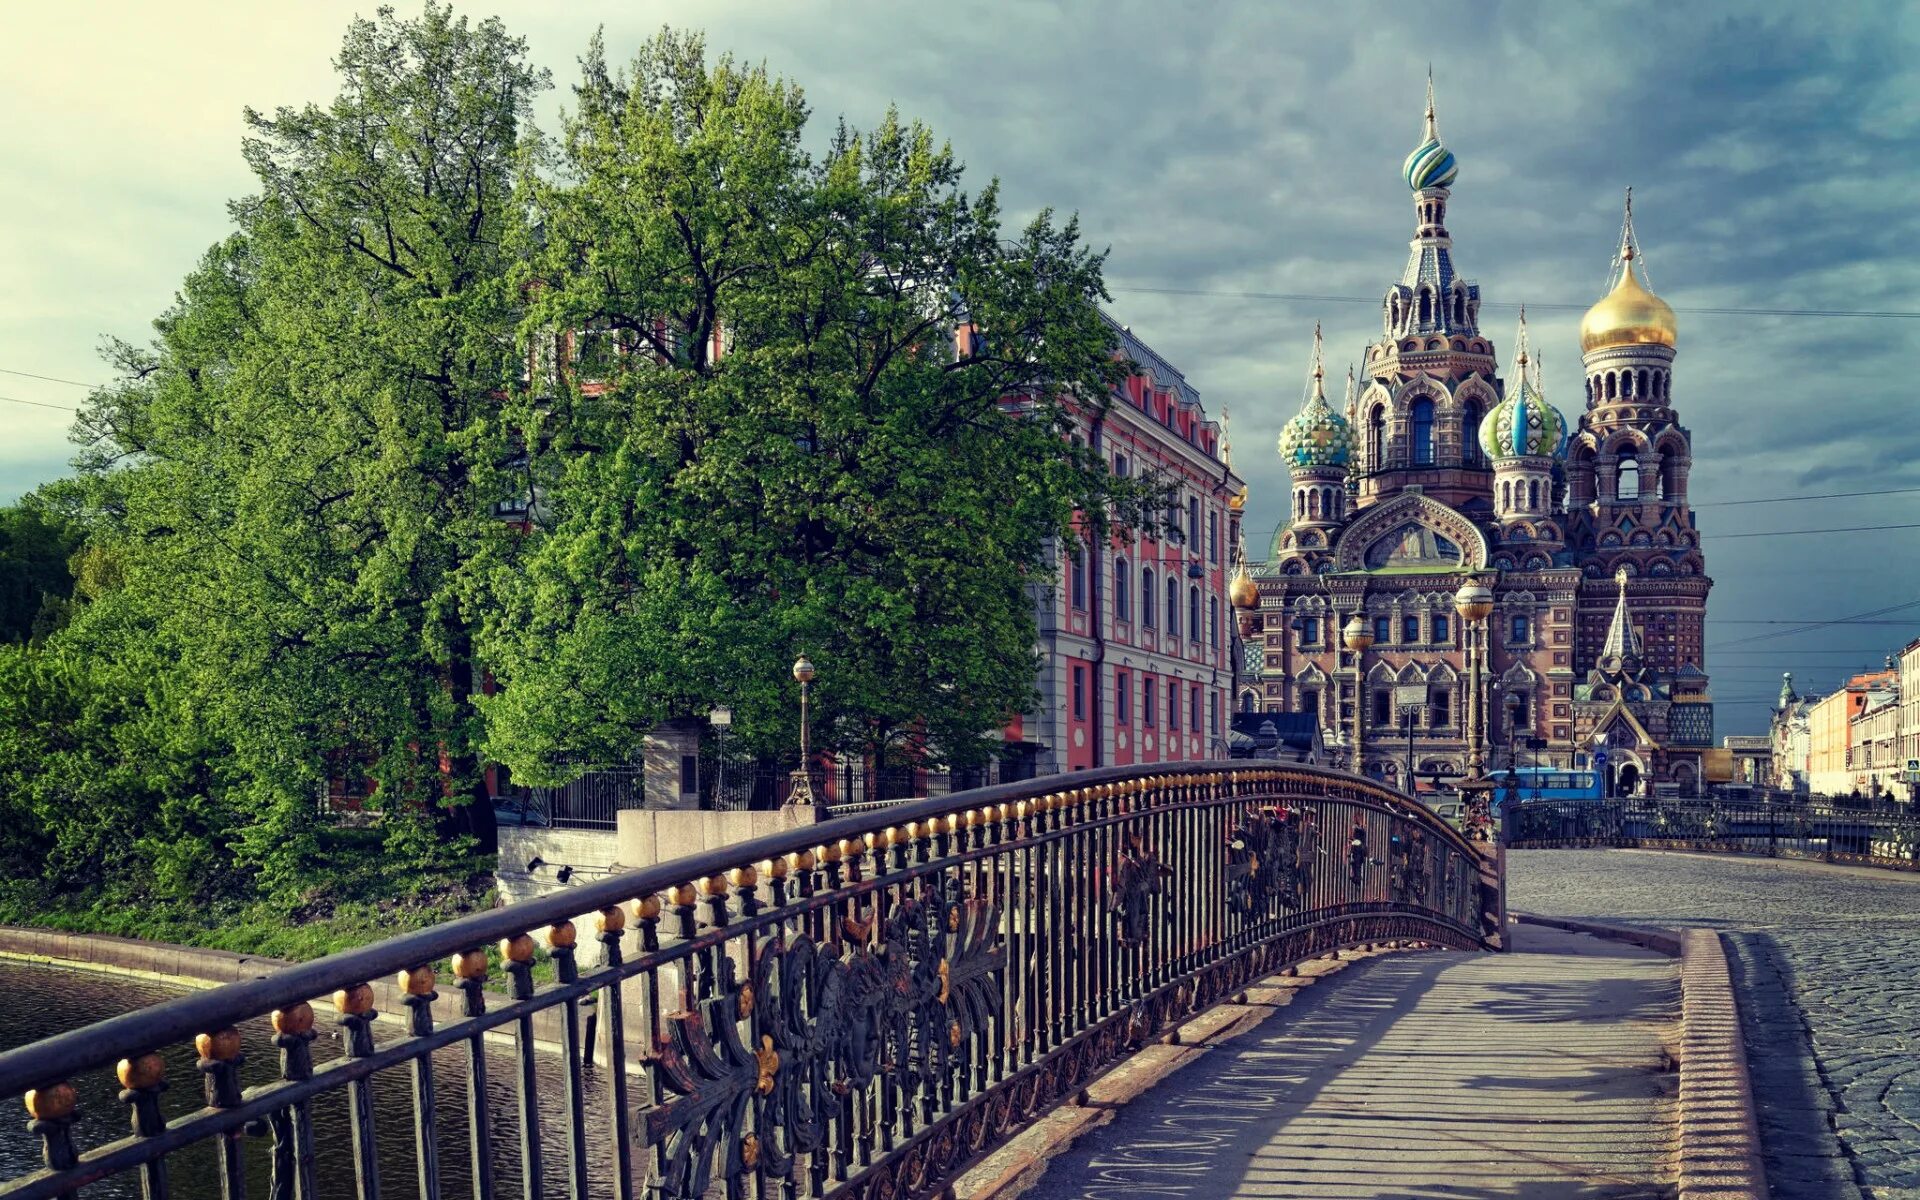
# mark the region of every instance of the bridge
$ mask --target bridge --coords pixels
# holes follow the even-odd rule
[[[1281,1176],[1231,1167],[1249,1195],[1392,1159],[1402,1168],[1367,1176],[1381,1189],[1276,1194],[1672,1195],[1674,1149],[1688,1147],[1687,1070],[1729,1070],[1741,1056],[1734,1014],[1681,997],[1680,941],[1657,930],[1606,930],[1608,939],[1507,919],[1503,848],[1462,834],[1398,791],[1308,766],[1236,762],[1096,771],[890,805],[636,871],[158,1005],[0,1054],[0,1094],[23,1098],[44,1166],[0,1182],[0,1198],[71,1196],[614,1196],[885,1200],[1074,1190],[1105,1139],[1152,1127],[1178,1099],[1219,1112],[1224,1088],[1274,1111],[1238,1134],[1252,1156],[1284,1159]],[[1728,993],[1718,939],[1687,940],[1686,978],[1717,972]],[[1490,1131],[1474,1166],[1422,1151]],[[1753,1117],[1717,1104],[1721,1157]],[[1663,1039],[1686,1007],[1677,1096]],[[1072,1143],[1086,1125],[1124,1098],[1133,1101],[1110,1129]],[[1106,1185],[1165,1194],[1194,1188],[1187,1181]],[[1626,839],[1645,835],[1626,821],[1581,837]],[[1543,864],[1605,856],[1578,849],[1532,856]],[[1353,1104],[1399,1124],[1353,1125]],[[1349,1136],[1301,1140],[1297,1130],[1338,1128]],[[1437,1171],[1463,1186],[1421,1191]],[[1198,1075],[1164,1073],[1214,1054]],[[323,1009],[339,1035],[319,1041]],[[1564,1071],[1570,1053],[1593,1069]]]

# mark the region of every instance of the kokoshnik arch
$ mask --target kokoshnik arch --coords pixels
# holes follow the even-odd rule
[[[1337,409],[1327,398],[1317,328],[1305,404],[1283,429],[1278,447],[1292,477],[1290,521],[1236,583],[1246,637],[1241,709],[1314,713],[1338,762],[1352,766],[1358,729],[1360,770],[1405,785],[1406,740],[1400,706],[1416,693],[1415,771],[1467,772],[1476,708],[1487,747],[1484,767],[1501,770],[1512,760],[1581,768],[1603,747],[1611,786],[1624,793],[1668,785],[1696,794],[1714,733],[1703,640],[1709,586],[1694,515],[1687,498],[1691,433],[1678,422],[1671,390],[1677,328],[1673,310],[1646,286],[1629,198],[1611,286],[1580,323],[1586,404],[1573,424],[1547,398],[1522,311],[1510,377],[1502,377],[1494,344],[1481,332],[1479,286],[1457,275],[1444,216],[1459,164],[1438,135],[1430,80],[1423,138],[1402,168],[1418,217],[1406,268],[1382,300],[1382,336],[1367,347]],[[1492,588],[1477,704],[1455,592],[1472,581]],[[1351,651],[1341,633],[1357,613],[1372,646]]]

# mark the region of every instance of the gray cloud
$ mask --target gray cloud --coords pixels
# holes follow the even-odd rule
[[[664,22],[702,21],[714,43],[802,82],[824,126],[839,114],[868,123],[891,101],[948,135],[979,181],[998,175],[1015,218],[1043,205],[1080,213],[1090,240],[1110,247],[1115,314],[1189,375],[1214,413],[1231,406],[1238,464],[1253,484],[1249,539],[1257,551],[1284,514],[1285,476],[1271,447],[1299,398],[1313,321],[1323,321],[1336,375],[1378,329],[1370,304],[1303,304],[1138,292],[1128,286],[1375,296],[1399,273],[1413,222],[1397,167],[1416,139],[1425,65],[1435,66],[1442,133],[1463,164],[1450,215],[1457,262],[1492,304],[1586,303],[1597,297],[1618,225],[1619,191],[1630,182],[1654,284],[1677,307],[1914,309],[1920,288],[1913,146],[1920,143],[1920,16],[1891,0],[1826,6],[1562,5],[1435,3],[1416,12],[1381,2],[1328,6],[1147,2],[918,6],[873,2],[544,4],[461,4],[476,17],[498,11],[556,74],[558,106],[590,30],[603,22],[616,56]],[[248,186],[237,152],[240,108],[321,98],[331,89],[327,62],[354,4],[234,7],[205,1],[164,6],[47,6],[20,18],[0,61],[0,94],[14,115],[0,142],[19,186],[0,199],[0,367],[92,380],[97,335],[140,336],[195,256],[224,229],[223,200]],[[1697,502],[1920,483],[1908,361],[1920,342],[1915,321],[1683,315],[1676,397],[1695,438]],[[1703,509],[1717,621],[1835,615],[1920,597],[1913,533],[1723,540],[1716,533],[1920,521],[1920,496]],[[1723,732],[1758,727],[1779,669],[1818,686],[1908,640],[1901,627],[1843,627],[1713,655]],[[57,474],[67,454],[61,414],[0,403],[0,497]],[[1550,395],[1566,410],[1579,407],[1578,312],[1533,310]],[[0,375],[0,394],[69,403],[74,390]],[[1512,343],[1512,309],[1490,307],[1486,325],[1503,350]],[[1713,643],[1766,630],[1716,624]]]

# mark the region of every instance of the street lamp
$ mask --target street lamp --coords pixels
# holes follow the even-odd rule
[[[1354,723],[1352,769],[1355,774],[1364,774],[1364,652],[1374,644],[1374,637],[1361,612],[1356,610],[1344,627],[1342,634],[1345,646],[1354,654],[1355,685],[1354,692]]]
[[[715,791],[715,807],[724,807],[726,803],[724,789],[725,751],[726,736],[733,719],[732,709],[723,706],[712,708],[709,715],[710,724],[719,731],[718,772]]]
[[[809,738],[809,716],[808,712],[809,686],[817,675],[814,666],[803,653],[792,666],[792,676],[800,684],[800,768],[794,774],[787,804],[816,804],[811,783],[811,768]]]
[[[1481,679],[1484,669],[1485,622],[1493,610],[1493,592],[1477,580],[1470,579],[1456,594],[1454,599],[1456,611],[1461,619],[1468,663],[1469,687],[1467,720],[1469,735],[1467,774],[1469,778],[1479,778],[1484,772],[1483,741],[1483,706]]]

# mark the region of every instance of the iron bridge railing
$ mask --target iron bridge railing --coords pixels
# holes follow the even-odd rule
[[[1284,964],[1348,945],[1395,940],[1465,949],[1490,947],[1500,906],[1497,860],[1406,797],[1371,782],[1315,767],[1213,763],[1094,771],[956,793],[795,829],[615,877],[147,1008],[0,1054],[0,1095],[24,1098],[46,1167],[0,1181],[0,1197],[133,1194],[243,1197],[251,1187],[279,1200],[408,1191],[416,1195],[699,1198],[718,1183],[732,1200],[833,1196],[882,1200],[929,1195],[1015,1130],[1166,1029]],[[117,1138],[76,1106],[76,1087],[127,1113],[133,1131]],[[168,1056],[190,1041],[203,1086],[166,1095]],[[594,914],[600,961],[584,963],[574,915]],[[380,987],[405,1010],[391,1023],[374,1010]],[[335,1012],[335,1028],[320,1038],[319,999]],[[599,1053],[582,1017],[605,1019]],[[92,1080],[116,1072],[117,1100]],[[540,933],[553,971],[536,961]]]
[[[1502,808],[1504,841],[1514,848],[1636,847],[1818,859],[1822,861],[1920,871],[1920,818],[1911,811],[1870,810],[1838,804],[1800,800],[1762,801],[1631,799],[1602,801],[1539,800],[1510,802]]]

